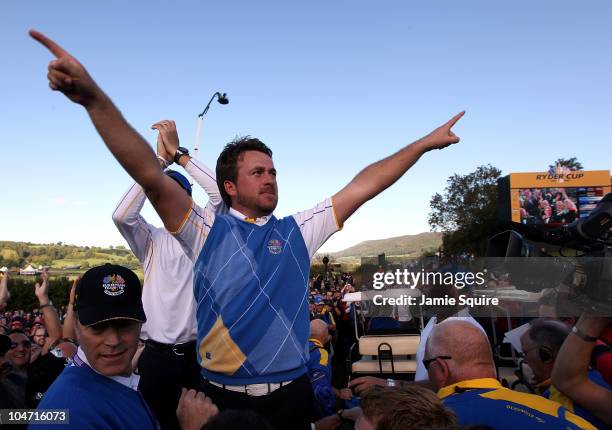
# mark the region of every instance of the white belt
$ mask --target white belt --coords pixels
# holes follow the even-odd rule
[[[259,384],[239,385],[228,385],[215,382],[210,380],[205,380],[210,384],[226,390],[242,393],[251,396],[262,396],[270,394],[278,389],[287,385],[294,381],[285,381],[278,383],[263,383]]]

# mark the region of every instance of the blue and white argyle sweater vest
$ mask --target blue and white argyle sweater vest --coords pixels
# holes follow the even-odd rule
[[[217,214],[211,230],[194,268],[194,292],[197,305],[198,357],[204,377],[218,383],[233,385],[280,382],[294,379],[307,372],[309,327],[308,286],[310,260],[305,242],[297,224],[291,215],[280,220],[273,217],[263,226],[246,222],[229,215]]]

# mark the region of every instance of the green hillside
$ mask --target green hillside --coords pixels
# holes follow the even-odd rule
[[[36,244],[25,242],[0,241],[0,267],[5,266],[14,271],[26,267],[29,263],[36,268],[40,266],[47,266],[51,272],[57,271],[74,272],[81,272],[91,267],[109,262],[126,266],[142,274],[142,269],[139,262],[129,249],[122,246],[105,248],[99,247],[80,246],[64,244],[60,242],[55,244]]]

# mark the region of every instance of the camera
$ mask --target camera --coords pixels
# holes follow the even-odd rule
[[[542,225],[531,225],[512,222],[504,222],[500,225],[507,230],[488,239],[486,255],[487,268],[494,273],[508,274],[512,282],[518,289],[535,292],[548,288],[563,289],[561,296],[570,304],[577,306],[579,311],[588,311],[606,315],[612,315],[612,235],[610,231],[612,224],[612,193],[608,193],[600,200],[595,208],[587,217],[578,219],[567,225],[553,228]]]

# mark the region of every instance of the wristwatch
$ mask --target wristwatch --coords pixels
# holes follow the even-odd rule
[[[181,156],[185,155],[189,155],[189,151],[187,148],[179,146],[176,151],[173,159],[175,163],[179,164],[179,160]]]

